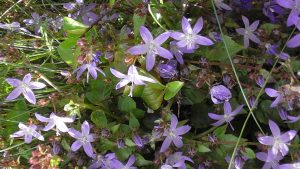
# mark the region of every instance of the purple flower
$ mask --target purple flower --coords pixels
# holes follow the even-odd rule
[[[208,113],[208,116],[213,119],[218,121],[210,125],[217,126],[219,126],[225,123],[225,122],[229,124],[231,127],[233,131],[234,129],[230,122],[234,119],[234,115],[235,117],[242,109],[244,105],[242,105],[238,106],[233,112],[231,106],[229,102],[225,102],[224,105],[224,115],[220,115],[212,113]]]
[[[229,101],[229,100],[232,96],[230,90],[224,86],[222,85],[215,85],[217,86],[213,86],[210,90],[210,92],[211,98],[214,104],[219,104]]]
[[[15,87],[15,89],[7,96],[6,100],[11,100],[15,99],[22,93],[26,100],[31,103],[34,104],[36,103],[36,99],[32,89],[41,89],[45,87],[46,87],[46,85],[40,82],[31,82],[31,78],[32,78],[31,74],[26,74],[21,82],[19,79],[11,78],[7,78],[6,81],[11,85]]]
[[[158,55],[169,60],[173,58],[173,56],[171,52],[161,46],[169,37],[170,36],[170,32],[167,32],[163,33],[154,39],[151,33],[146,27],[142,26],[140,28],[140,34],[145,44],[134,46],[127,50],[127,52],[133,55],[137,55],[146,54],[147,52],[146,59],[146,68],[149,72],[153,68],[155,63],[155,59],[156,55]]]
[[[295,18],[297,18],[300,13],[300,7],[299,9],[300,3],[300,1],[298,0],[276,0],[277,3],[281,6],[285,8],[291,9],[291,11],[288,17],[287,22],[287,26],[291,26],[294,25]]]
[[[71,10],[76,9],[74,8],[78,5],[83,5],[84,1],[83,3],[83,0],[76,0],[75,3],[64,3],[63,6],[66,10]]]
[[[144,142],[142,138],[137,134],[136,133],[133,137],[133,140],[135,144],[138,148],[142,148],[144,146]]]
[[[277,169],[299,169],[300,167],[300,162],[295,162],[297,163],[288,164],[284,164],[279,166]]]
[[[120,167],[122,164],[117,158],[115,155],[115,153],[109,153],[104,156],[102,155],[97,155],[97,157],[93,160],[91,165],[90,165],[88,169],[99,169],[97,168],[106,169],[120,169]]]
[[[70,128],[68,132],[70,135],[71,136],[77,140],[72,144],[71,149],[72,151],[76,151],[83,146],[85,152],[89,157],[93,157],[94,153],[93,154],[93,149],[91,143],[95,141],[94,136],[94,134],[90,134],[90,127],[87,121],[84,121],[82,125],[81,126],[81,132],[78,131],[72,128]]]
[[[232,10],[232,8],[228,5],[223,2],[225,0],[214,0],[214,2],[217,8],[221,10],[223,9],[226,10]]]
[[[29,34],[31,33],[26,29],[21,27],[19,22],[13,22],[10,24],[0,23],[0,28],[3,29],[9,30],[12,31],[22,31],[26,33],[30,33]]]
[[[175,145],[175,146],[179,148],[183,146],[182,137],[180,136],[188,132],[191,128],[190,126],[186,125],[182,126],[177,128],[178,121],[177,117],[173,114],[172,115],[170,128],[165,129],[163,135],[164,136],[166,136],[165,140],[164,140],[160,150],[160,152],[164,152],[167,150],[171,143],[172,141]]]
[[[258,75],[256,79],[256,84],[260,87],[262,88],[265,82],[265,80],[263,76],[262,75]]]
[[[285,108],[280,107],[278,110],[279,115],[282,120],[287,120],[288,119],[288,115],[287,112]],[[290,119],[289,118],[289,120],[290,120]]]
[[[182,20],[181,24],[183,32],[184,33],[178,32],[173,32],[171,35],[171,37],[179,41],[178,43],[177,41],[177,46],[181,48],[187,48],[188,50],[192,50],[198,48],[198,45],[202,45],[207,46],[213,45],[213,42],[209,39],[203,36],[197,34],[202,30],[203,26],[203,21],[202,17],[199,18],[196,23],[193,29],[192,28],[187,18],[183,17]]]
[[[257,28],[259,24],[259,21],[257,20],[250,25],[248,18],[244,16],[242,16],[242,19],[245,26],[245,28],[240,28],[236,29],[237,33],[244,36],[244,47],[247,48],[249,47],[249,39],[254,42],[258,44],[260,44],[260,41],[254,33],[254,32]]]
[[[256,155],[257,159],[258,159],[265,162],[264,167],[263,165],[262,169],[277,169],[279,165],[279,161],[283,159],[283,158],[284,157],[279,154],[275,156],[273,156],[269,148],[268,153],[262,152],[256,153]]]
[[[131,166],[135,163],[135,159],[136,159],[134,155],[131,155],[130,158],[129,158],[127,163],[126,164],[126,165],[121,164],[121,166],[119,166],[119,169],[137,169],[137,167],[133,167]]]
[[[293,130],[288,131],[283,134],[281,134],[280,129],[276,123],[274,121],[270,120],[269,121],[269,126],[273,136],[263,136],[258,138],[258,140],[261,144],[265,145],[272,146],[270,153],[275,156],[276,156],[280,153],[283,157],[284,156],[288,153],[289,149],[287,145],[296,135],[297,133],[297,131]]]
[[[54,115],[56,114],[52,112],[49,118],[44,117],[37,113],[35,113],[36,118],[40,121],[42,122],[46,122],[48,123],[43,130],[46,131],[48,131],[56,126],[56,134],[59,135],[59,131],[64,132],[68,132],[69,130],[65,123],[71,123],[75,120],[73,118],[67,117],[61,117]]]
[[[31,14],[32,18],[33,19],[26,19],[22,21],[27,25],[34,25],[35,34],[37,35],[40,34],[40,28],[41,24],[40,26],[41,19],[40,15],[34,12],[34,13]]]
[[[267,50],[266,49],[266,53],[269,55],[273,55],[281,57],[279,58],[283,60],[284,60],[288,59],[289,55],[287,53],[281,52],[281,53],[277,51],[278,46],[277,44],[271,45],[273,44],[266,43],[265,46]]]
[[[32,124],[28,126],[24,125],[23,123],[19,123],[18,126],[20,129],[20,130],[16,132],[9,136],[12,137],[23,137],[24,135],[25,143],[30,143],[32,141],[32,137],[34,137],[38,139],[39,140],[44,141],[44,137],[39,133],[36,131],[37,127],[36,125]]]
[[[294,123],[300,120],[300,115],[296,116],[293,116],[287,115],[287,119],[291,121],[287,121],[287,123]]]
[[[252,7],[252,1],[254,0],[233,0],[233,3],[237,6],[243,9],[250,10]]]
[[[278,91],[271,88],[266,88],[265,91],[268,96],[272,97],[276,97],[276,99],[272,102],[271,106],[272,108],[277,106],[283,99],[283,95]]]
[[[189,161],[193,163],[192,159],[186,156],[184,156],[183,157],[182,152],[176,152],[173,154],[169,155],[167,159],[166,160],[165,164],[162,167],[161,165],[161,169],[172,169],[172,167],[175,167],[179,169],[186,169],[185,161]]]
[[[278,16],[279,15],[281,15],[285,13],[285,11],[281,6],[277,4],[275,0],[270,0],[272,1],[268,1],[264,3],[263,12],[264,15],[268,17],[271,21],[273,23],[275,23]]]
[[[171,41],[170,44],[170,50],[174,55],[176,59],[180,64],[184,64],[184,62],[183,57],[182,57],[184,53],[192,53],[195,51],[191,49],[182,48],[178,47],[176,43],[178,42],[174,41]]]
[[[291,48],[295,48],[300,46],[300,41],[299,43],[300,39],[300,34],[297,34],[291,38],[287,43],[287,47]],[[297,16],[294,20],[294,22],[296,26],[298,29],[299,31],[300,29],[300,18],[298,17]]]
[[[144,81],[153,83],[157,83],[156,81],[152,79],[145,76],[139,75],[137,69],[134,65],[131,65],[128,70],[128,71],[127,75],[124,74],[112,68],[110,68],[111,73],[118,78],[122,79],[116,86],[116,90],[123,87],[129,83],[131,83],[129,96],[133,97],[133,91],[134,85],[146,85]]]
[[[177,73],[176,66],[177,68],[177,61],[175,60],[171,60],[169,61],[165,64],[159,64],[157,67],[157,69],[161,77],[164,78],[169,79],[175,77]]]
[[[97,71],[101,73],[102,74],[104,75],[102,76],[106,76],[104,72],[100,69],[97,66],[95,62],[91,62],[91,63],[82,64],[82,65],[73,71],[73,73],[76,73],[77,71],[76,79],[77,77],[78,81],[83,72],[87,70],[88,71],[87,76],[87,83],[89,80],[89,75],[90,75],[95,79],[97,79]]]
[[[243,168],[245,163],[248,158],[244,156],[243,156],[238,155],[234,157],[234,164],[233,162],[234,166],[233,169],[241,169]],[[231,160],[230,156],[227,155],[225,159],[227,163],[230,163],[230,158]]]

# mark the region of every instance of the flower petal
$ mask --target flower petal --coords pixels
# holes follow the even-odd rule
[[[202,30],[203,26],[203,19],[201,16],[197,21],[193,28],[193,32],[196,34],[197,34]]]
[[[158,83],[156,81],[148,77],[140,75],[137,75],[137,76],[140,80],[149,82],[154,83]]]
[[[111,73],[118,78],[126,78],[126,75],[112,68],[110,68]]]
[[[159,35],[159,36],[154,39],[155,44],[160,46],[162,44],[170,37],[171,33],[172,32],[165,32]]]
[[[130,81],[126,79],[122,79],[119,83],[116,84],[116,90],[117,90],[123,87],[129,83],[130,83]]]
[[[212,113],[208,113],[208,115],[211,119],[218,120],[225,118],[224,117],[224,115],[221,115]]]
[[[69,135],[74,138],[78,138],[82,136],[82,134],[78,131],[72,128],[70,128],[68,132]]]
[[[22,92],[26,100],[28,100],[30,103],[35,104],[36,104],[36,100],[35,96],[33,92],[30,88],[26,87],[24,88],[23,88]]]
[[[55,125],[54,121],[50,121],[44,128],[43,130],[46,131],[48,131],[52,129],[52,127],[53,129]]]
[[[300,34],[298,34],[294,36],[287,42],[287,46],[290,48],[295,48],[300,46]]]
[[[6,98],[6,100],[13,100],[17,98],[22,92],[22,89],[19,87],[15,88]]]
[[[39,115],[41,114],[35,113],[35,116],[39,121],[44,122],[48,122],[49,120],[50,119],[43,116]]]
[[[263,137],[259,137],[258,140],[261,144],[266,145],[273,145],[274,143],[274,138],[270,136],[261,136]]]
[[[230,103],[226,101],[225,103],[224,101],[224,114],[231,114],[232,110]]]
[[[180,32],[172,32],[171,35],[172,38],[176,40],[182,40],[185,36],[186,35]]]
[[[241,35],[245,35],[245,28],[239,28],[235,30],[237,31],[236,32]]]
[[[260,20],[257,20],[251,24],[249,28],[250,28],[251,31],[255,31],[257,28],[260,22],[258,21]]]
[[[176,127],[178,123],[178,118],[173,114],[172,113],[171,122],[171,126],[169,126],[173,129],[176,129]]]
[[[21,82],[19,79],[11,78],[7,78],[6,80],[8,84],[10,84],[12,86],[17,87],[22,84],[22,80]]]
[[[257,36],[252,33],[251,33],[249,37],[252,41],[258,44],[260,44],[260,41],[257,37]]]
[[[297,132],[298,131],[292,130],[286,132],[280,136],[280,140],[285,143],[289,142],[290,141],[296,136]]]
[[[84,150],[89,157],[93,157],[93,153],[94,155],[93,150],[91,143],[88,142],[88,143],[83,144],[83,146]]]
[[[129,159],[128,160],[127,164],[126,165],[128,168],[132,166],[135,162],[136,159],[134,155],[131,155]],[[126,168],[126,167],[125,166],[125,168]]]
[[[273,97],[278,97],[280,94],[278,91],[271,88],[266,88],[265,91],[268,96]]]
[[[221,119],[216,122],[211,124],[211,125],[216,126],[220,126],[225,123],[225,119],[223,119],[225,118]]]
[[[281,6],[285,8],[289,8],[289,9],[293,8],[294,3],[293,2],[292,0],[276,0],[277,3]]]
[[[151,69],[154,67],[155,63],[155,54],[153,53],[147,53],[146,58],[146,67],[147,71],[153,70]]]
[[[204,45],[205,46],[209,46],[214,44],[213,41],[208,38],[204,37],[205,36],[196,35],[196,40],[197,44]]]
[[[32,140],[32,135],[27,134],[26,133],[24,139],[26,140],[23,142],[27,143],[30,143]]]
[[[169,147],[171,143],[172,139],[170,137],[166,137],[166,139],[164,140],[160,150],[160,152],[165,152]]]
[[[45,87],[46,87],[46,85],[40,82],[30,82],[29,87],[32,89],[41,89]]]
[[[242,15],[242,19],[246,29],[249,27],[249,21],[247,17],[243,16]]]
[[[132,47],[127,50],[127,52],[133,55],[139,55],[147,53],[148,49],[147,45],[145,44],[141,44],[143,45],[137,45]]]
[[[231,115],[235,116],[236,115],[241,111],[244,105],[242,105],[238,106],[232,113],[231,111]]]
[[[187,18],[183,17],[182,19],[181,26],[182,24],[182,29],[185,34],[192,33],[193,32],[190,24]]]
[[[183,145],[182,139],[179,137],[175,137],[173,140],[173,142],[177,148],[181,148]]]
[[[176,134],[178,135],[182,135],[188,132],[191,128],[190,126],[186,125],[179,127],[176,129]]]
[[[79,141],[77,140],[72,144],[71,149],[73,151],[77,151],[82,145],[83,144]]]
[[[278,126],[274,121],[270,120],[269,121],[269,126],[273,136],[276,137],[280,136],[281,132],[280,133],[280,128]]]
[[[146,27],[142,26],[140,28],[140,34],[145,43],[148,43],[152,41],[153,39],[153,37],[151,33]]]
[[[85,135],[89,135],[90,131],[90,127],[88,122],[86,121],[85,120],[81,126],[82,134]]]
[[[157,54],[162,57],[166,59],[170,59],[169,60],[173,58],[173,57],[172,53],[168,50],[162,47],[157,47]]]
[[[25,83],[29,83],[30,82],[32,77],[30,73],[29,73],[25,75],[23,79],[24,84]]]
[[[249,37],[248,36],[244,36],[244,47],[247,48],[249,47]]]

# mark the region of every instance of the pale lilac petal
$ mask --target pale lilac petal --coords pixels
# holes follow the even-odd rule
[[[136,159],[134,155],[131,155],[129,159],[128,160],[127,164],[125,165],[128,167],[132,166],[135,162],[135,158]]]
[[[292,10],[289,15],[287,21],[287,26],[291,26],[294,25],[294,21],[298,18],[298,14],[300,14],[296,11]]]
[[[173,142],[177,148],[181,148],[183,145],[183,143],[180,137],[175,137],[173,140]]]
[[[49,122],[46,126],[45,126],[43,130],[46,131],[48,131],[52,129],[52,127],[53,129],[55,125],[54,121]]]
[[[261,152],[257,153],[256,152],[256,156],[259,160],[263,161],[266,161],[267,159],[267,153]]]
[[[249,38],[254,42],[258,44],[260,44],[260,41],[257,37],[257,36],[252,33],[251,34]]]
[[[84,150],[89,157],[93,157],[93,153],[94,155],[93,150],[91,143],[87,142],[89,143],[83,144],[83,146]]]
[[[40,82],[30,82],[29,87],[32,89],[41,89],[45,87],[46,87],[46,85]]]
[[[48,122],[49,120],[50,119],[43,116],[39,115],[41,114],[35,113],[35,116],[39,121],[44,122]]]
[[[80,77],[87,68],[88,66],[89,65],[85,64],[81,66],[75,70],[74,71],[74,72],[78,72],[77,73],[76,77],[79,81]]]
[[[12,78],[7,78],[6,80],[8,84],[12,85],[10,86],[19,87],[17,86],[21,85],[22,82],[18,79]]]
[[[242,109],[244,105],[241,105],[237,107],[237,108],[230,114],[234,116],[239,113]]]
[[[296,136],[297,132],[298,131],[293,130],[289,130],[291,131],[288,131],[281,135],[280,138],[281,141],[286,143],[290,141]]]
[[[274,121],[270,120],[269,121],[269,126],[271,130],[273,136],[276,137],[280,136],[281,132],[280,133],[280,128],[278,126]]]
[[[224,116],[222,115],[220,115],[212,113],[208,113],[208,116],[213,119],[215,120],[219,120],[224,118]]]
[[[147,53],[148,49],[147,45],[143,44],[141,45],[134,46],[128,49],[127,52],[133,55],[139,55]]]
[[[196,35],[197,34],[202,30],[203,26],[203,19],[201,16],[197,21],[195,25],[194,26],[193,31]]]
[[[111,73],[118,78],[125,78],[126,76],[126,75],[112,68],[110,68]]]
[[[287,145],[285,144],[280,144],[279,149],[280,153],[281,151],[282,156],[284,156],[288,154],[289,149]]]
[[[173,58],[173,57],[172,53],[168,50],[162,47],[158,47],[157,50],[157,54],[166,59],[170,59],[169,60]]]
[[[170,145],[172,141],[173,140],[169,137],[165,137],[167,138],[164,140],[160,150],[160,152],[165,152],[168,148]]]
[[[182,24],[182,29],[185,34],[190,33],[192,33],[193,32],[190,24],[187,18],[183,17],[182,19],[181,26]]]
[[[139,85],[146,85],[146,83],[142,81],[142,79],[135,78],[133,82],[134,84]]]
[[[72,144],[71,149],[73,151],[77,151],[82,145],[83,144],[79,141],[77,140]]]
[[[170,37],[171,33],[172,32],[166,32],[159,35],[159,36],[154,39],[154,43],[157,45],[161,45],[162,44]]]
[[[298,34],[294,36],[287,42],[287,46],[290,48],[295,48],[300,46],[300,34]]]
[[[25,141],[23,142],[27,143],[30,143],[32,140],[32,135],[25,134],[25,138],[24,136]]]
[[[32,77],[30,73],[29,73],[25,75],[23,79],[24,84],[25,83],[29,83],[30,82]]]
[[[172,32],[171,35],[171,37],[177,40],[182,40],[185,36],[186,35],[180,32]]]
[[[13,100],[17,98],[22,92],[22,91],[21,87],[18,87],[14,89],[6,98],[6,100]]]
[[[88,122],[86,121],[84,121],[81,127],[82,133],[85,135],[89,135],[90,131],[90,127]]]
[[[183,48],[187,46],[188,45],[186,40],[182,40],[178,42],[177,41],[176,45],[181,48]]]
[[[239,28],[235,30],[237,31],[236,32],[241,35],[244,35],[245,33],[245,28]]]
[[[271,108],[276,107],[277,107],[277,106],[282,100],[283,98],[280,94],[272,103],[270,107],[273,107]]]
[[[186,125],[179,127],[176,129],[176,134],[178,135],[182,135],[188,132],[191,128],[190,126]]]
[[[247,28],[249,27],[249,21],[247,17],[243,16],[242,15],[242,19],[246,29]]]
[[[70,123],[74,122],[75,119],[71,117],[60,117],[61,120],[66,123]]]
[[[82,136],[82,134],[78,131],[72,128],[70,128],[68,132],[70,136],[74,138],[78,138]]]
[[[94,78],[92,79],[97,79],[97,73],[95,68],[93,67],[88,67],[88,70],[89,74]]]
[[[156,81],[148,77],[143,76],[139,75],[137,76],[140,80],[149,82],[154,83],[158,83]]]
[[[178,118],[173,114],[172,113],[171,122],[171,127],[172,129],[176,129],[176,127],[178,123]]]
[[[10,137],[21,137],[25,135],[25,132],[21,130],[19,131],[18,131],[10,135]]]
[[[106,76],[104,72],[102,72],[104,71],[98,68],[99,67],[94,67],[95,69],[96,70],[102,74],[104,76]]]
[[[226,10],[232,10],[232,8],[228,5],[224,3],[222,3],[221,2],[220,7]]]
[[[268,145],[273,145],[274,141],[274,138],[270,136],[261,136],[263,137],[259,137],[258,140],[261,144]]]
[[[148,43],[152,41],[153,39],[153,37],[151,33],[146,27],[142,26],[140,28],[140,34],[145,43]]]
[[[280,94],[278,91],[271,88],[266,88],[265,91],[268,96],[273,97],[278,97]]]
[[[57,129],[62,132],[67,132],[69,130],[65,123],[61,121],[57,121],[56,124]]]
[[[204,37],[205,36],[196,35],[196,43],[201,45],[208,46],[215,44],[213,42],[213,41],[208,38]]]
[[[32,136],[33,136],[39,140],[44,141],[44,137],[39,133],[35,131],[33,131]]]
[[[211,124],[211,125],[216,126],[220,126],[225,123],[225,119],[223,119],[225,118],[221,119],[216,122]]]
[[[129,83],[130,83],[130,81],[126,79],[122,79],[119,83],[116,84],[116,90],[117,90],[123,87]]]
[[[147,53],[146,58],[146,67],[147,71],[149,71],[154,67],[155,63],[155,54],[151,53]]]
[[[258,20],[254,22],[249,26],[251,27],[249,27],[251,31],[255,31],[257,28],[260,22],[258,21],[260,20]]]
[[[292,0],[276,0],[277,3],[281,6],[285,8],[291,8],[289,9],[293,8],[294,3],[293,2]]]
[[[229,102],[225,102],[224,105],[224,114],[231,114],[232,110],[231,106]]]
[[[30,88],[24,87],[26,88],[23,88],[22,92],[23,94],[27,101],[28,100],[30,103],[35,104],[36,104],[36,100],[35,96],[33,92]]]
[[[32,19],[24,19],[23,22],[27,25],[32,25],[34,22],[34,20]]]

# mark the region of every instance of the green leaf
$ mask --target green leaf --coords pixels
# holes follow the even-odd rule
[[[10,134],[14,132],[18,129],[18,123],[12,121],[22,122],[26,122],[28,120],[29,116],[29,111],[27,111],[27,105],[24,100],[23,100],[16,102],[13,109],[11,110],[10,110],[5,119],[9,121],[7,121],[5,122],[6,128],[5,132],[7,133],[5,134]]]
[[[144,101],[151,109],[156,110],[161,106],[163,99],[164,92],[163,92],[165,87],[163,86],[162,85],[149,83],[145,86],[143,91],[142,96],[141,96]]]
[[[71,37],[67,39],[58,46],[57,50],[61,58],[68,64],[74,67],[76,67],[77,63],[77,57],[74,57],[74,48],[77,42],[78,38]]]
[[[133,114],[134,113],[130,113],[129,126],[132,130],[134,129],[138,129],[140,126],[139,121],[137,119]]]
[[[169,100],[175,96],[180,90],[184,84],[184,82],[178,81],[174,81],[169,83],[166,85],[166,88],[164,98],[165,100]]]
[[[191,104],[196,104],[200,103],[206,98],[207,94],[208,93],[204,93],[194,88],[194,89],[183,88],[183,90],[182,90],[184,95],[185,95],[190,105]]]
[[[115,0],[109,0],[109,5],[112,6],[115,4]]]
[[[243,155],[250,159],[255,159],[256,157],[255,152],[253,150],[249,148],[245,148],[245,151],[242,152]]]
[[[227,125],[222,125],[224,126],[219,127],[213,132],[216,136],[217,137],[221,137],[225,134],[227,127]]]
[[[68,33],[68,36],[76,37],[80,37],[86,30],[89,27],[73,19],[68,17],[64,17],[63,21],[64,21],[63,25],[63,29]]]
[[[138,154],[135,155],[136,159],[136,164],[135,162],[136,166],[140,167],[143,166],[153,165],[153,162],[148,160],[145,160],[145,159],[142,155]]]
[[[92,112],[91,117],[91,121],[99,128],[106,128],[107,126],[107,119],[105,113],[102,111],[98,111],[100,110]]]
[[[124,140],[125,144],[126,145],[130,147],[135,147],[136,146],[134,142],[128,138],[127,138]]]
[[[135,13],[133,16],[134,33],[134,35],[137,37],[139,34],[139,30],[141,26],[145,24],[146,19],[146,15],[140,16],[140,15]]]
[[[205,56],[210,60],[213,61],[224,61],[228,60],[228,58],[226,50],[223,42],[220,42],[215,45],[214,49],[210,50],[207,51]],[[225,35],[223,38],[224,41],[226,42],[230,56],[232,56],[236,54],[238,52],[243,49],[243,46],[237,43],[231,39],[231,37]]]
[[[206,146],[201,144],[200,146],[199,144],[197,149],[199,151],[197,152],[204,153],[212,151],[207,147]]]
[[[270,35],[274,29],[280,28],[280,25],[276,24],[267,23],[263,24],[259,27],[263,29],[268,33],[266,34]]]
[[[119,110],[123,112],[130,112],[134,110],[135,108],[136,110],[136,104],[135,102],[131,97],[127,96],[121,96],[120,98],[119,96],[118,106]]]
[[[103,101],[109,98],[113,88],[112,85],[110,85],[106,83],[102,80],[94,80],[89,82],[90,86],[89,85],[88,92],[86,94],[86,98],[92,103],[96,105],[103,105]]]

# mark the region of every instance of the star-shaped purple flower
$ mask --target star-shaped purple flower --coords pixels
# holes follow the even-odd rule
[[[163,136],[167,136],[166,137],[161,147],[160,152],[165,152],[168,148],[172,142],[176,145],[175,146],[179,148],[183,146],[182,137],[180,136],[188,132],[191,128],[189,125],[185,125],[177,128],[178,121],[177,117],[173,114],[172,115],[170,128],[165,129],[163,135]]]
[[[116,153],[109,153],[105,155],[97,155],[95,159],[93,160],[91,165],[90,165],[88,169],[100,169],[98,168],[105,169],[120,169],[120,167],[122,164],[117,158],[115,154]]]
[[[296,162],[296,163],[287,164],[283,164],[278,167],[277,169],[299,169],[300,167],[300,162]]]
[[[134,65],[131,65],[128,70],[128,71],[127,75],[124,74],[112,68],[110,68],[111,73],[118,78],[122,79],[116,86],[116,90],[123,87],[129,83],[131,83],[129,96],[133,97],[133,91],[134,85],[146,85],[146,83],[144,81],[152,83],[157,83],[156,81],[152,79],[145,76],[139,75],[137,69]]]
[[[291,11],[288,17],[287,22],[287,26],[291,26],[294,25],[295,18],[297,18],[300,13],[300,0],[276,0],[277,3],[281,6],[285,8],[291,9]]]
[[[265,145],[272,146],[270,154],[271,152],[273,156],[278,156],[276,155],[280,154],[283,156],[287,155],[287,154],[289,150],[288,146],[287,146],[292,139],[296,136],[297,132],[298,131],[292,130],[288,131],[283,134],[282,135],[280,129],[278,126],[274,121],[270,120],[269,121],[269,126],[273,136],[263,136],[258,138],[258,140],[261,144]]]
[[[210,92],[211,98],[214,104],[219,104],[229,101],[229,100],[232,96],[232,95],[229,89],[222,85],[215,85],[217,86],[213,86],[210,90]]]
[[[140,34],[145,44],[134,46],[127,50],[127,52],[133,55],[137,55],[146,54],[146,68],[149,72],[153,68],[155,63],[155,59],[156,55],[158,55],[164,58],[169,60],[173,58],[173,56],[171,52],[161,46],[169,37],[170,36],[170,32],[167,32],[163,33],[154,39],[151,33],[146,27],[142,26],[140,28]]]
[[[73,118],[67,117],[60,117],[56,115],[52,111],[49,118],[44,117],[37,113],[35,113],[36,118],[40,121],[42,122],[46,122],[48,123],[43,130],[46,131],[48,131],[56,126],[56,134],[59,135],[59,131],[62,132],[68,132],[69,130],[65,123],[71,123],[75,120]]]
[[[170,44],[170,50],[174,55],[176,59],[180,64],[184,64],[184,62],[183,57],[182,57],[184,53],[192,53],[195,51],[191,49],[181,48],[177,46],[177,42],[175,41],[171,41]]]
[[[283,96],[282,93],[274,89],[270,88],[266,88],[265,91],[268,96],[272,97],[276,97],[276,99],[272,102],[271,107],[272,108],[277,107],[279,103],[283,100]]]
[[[238,106],[233,112],[231,106],[229,102],[225,102],[224,105],[224,115],[221,115],[212,113],[208,113],[208,116],[213,119],[218,121],[210,125],[217,126],[219,126],[225,123],[225,122],[229,124],[231,127],[233,131],[234,129],[230,122],[234,119],[234,115],[235,117],[242,109],[244,105],[242,105]]]
[[[15,88],[6,98],[6,100],[13,100],[17,98],[20,94],[24,94],[23,95],[27,101],[33,104],[37,103],[36,102],[36,98],[32,90],[33,89],[41,89],[45,87],[46,87],[46,85],[40,82],[31,82],[31,78],[32,78],[31,74],[26,74],[21,82],[19,79],[11,78],[7,78],[6,81],[11,85],[15,87]]]
[[[136,159],[134,155],[131,155],[130,158],[129,158],[127,163],[125,164],[127,165],[120,164],[122,165],[118,167],[121,169],[137,169],[137,167],[133,167],[132,165],[134,164]]]
[[[203,36],[197,34],[202,30],[203,26],[203,21],[202,17],[199,18],[196,23],[194,27],[195,28],[192,28],[187,18],[183,17],[182,20],[181,24],[183,32],[184,33],[178,32],[173,32],[171,35],[171,37],[179,41],[178,43],[177,41],[177,46],[181,48],[187,48],[188,50],[192,50],[198,48],[198,44],[199,45],[209,46],[215,44],[211,40]]]
[[[249,47],[249,39],[254,42],[258,44],[260,43],[260,41],[254,33],[254,32],[257,28],[259,24],[259,21],[257,20],[250,25],[248,18],[244,16],[242,16],[242,19],[245,26],[245,28],[240,28],[236,29],[237,33],[244,36],[244,47],[247,48]]]
[[[93,157],[94,156],[93,149],[91,143],[95,141],[94,136],[94,134],[90,134],[90,127],[88,122],[86,121],[85,120],[81,126],[81,132],[78,131],[72,128],[70,128],[68,132],[70,135],[71,136],[77,140],[72,144],[71,149],[72,151],[76,151],[83,146],[85,152],[89,157]]]
[[[104,72],[100,69],[99,69],[94,61],[90,63],[88,63],[82,64],[82,65],[73,71],[73,73],[76,73],[77,71],[76,79],[77,77],[78,81],[83,72],[87,70],[88,71],[87,74],[87,83],[89,80],[89,75],[90,75],[94,78],[92,79],[97,79],[97,71],[101,73],[104,76],[106,76]]]
[[[35,12],[31,14],[32,18],[33,19],[26,19],[22,21],[27,25],[32,25],[34,26],[34,30],[36,35],[40,34],[40,25],[41,27],[40,23],[43,16],[41,17],[37,12],[36,14]]]
[[[20,129],[20,130],[16,132],[9,136],[12,137],[23,137],[23,135],[25,139],[25,143],[30,143],[32,141],[32,137],[34,137],[38,139],[39,140],[44,141],[44,137],[38,132],[36,131],[37,127],[36,125],[32,124],[28,126],[24,125],[23,123],[19,123],[18,126]]]
[[[176,152],[173,154],[169,155],[167,159],[166,160],[165,164],[163,166],[162,165],[160,169],[173,169],[173,167],[175,167],[179,169],[186,169],[185,161],[189,161],[193,163],[193,160],[190,158],[186,156],[184,156],[183,157],[182,152]]]
[[[265,163],[262,168],[263,169],[278,169],[279,163],[279,161],[283,159],[283,158],[284,157],[279,154],[275,156],[270,152],[270,148],[268,151],[268,153],[262,152],[256,153],[256,155],[257,159],[258,159],[265,162]]]

